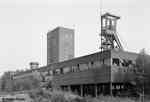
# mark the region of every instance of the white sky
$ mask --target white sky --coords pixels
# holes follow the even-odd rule
[[[124,47],[127,51],[139,52],[140,49],[145,48],[149,53],[150,49],[150,38],[149,34],[150,22],[150,12],[149,14],[150,8],[150,0],[102,0],[104,1],[96,0],[0,0],[0,44],[1,48],[0,53],[0,72],[11,70],[28,68],[28,63],[31,61],[38,61],[41,65],[45,65],[47,57],[46,56],[47,52],[46,45],[46,32],[58,26],[62,26],[75,29],[75,56],[81,56],[99,51],[100,39],[99,35],[100,31],[100,9],[102,4],[103,12],[107,11],[111,13],[116,15],[121,16],[121,20],[119,20],[118,28],[118,32]]]

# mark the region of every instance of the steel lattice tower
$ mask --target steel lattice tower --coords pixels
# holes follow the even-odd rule
[[[106,13],[102,15],[101,16],[101,51],[110,50],[117,48],[120,49],[124,50],[123,49],[123,48],[120,41],[119,40],[118,36],[117,35],[117,30],[116,32],[117,28],[117,20],[121,19],[120,18],[120,17],[107,13]]]

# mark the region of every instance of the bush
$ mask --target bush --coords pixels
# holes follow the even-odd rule
[[[30,95],[32,99],[33,97],[34,101],[35,102],[139,102],[139,99],[135,100],[136,99],[131,99],[126,97],[124,98],[119,97],[103,96],[98,96],[97,98],[87,97],[84,98],[73,94],[68,92],[56,91],[51,91],[41,90],[37,90],[39,91],[31,92]],[[144,102],[148,102],[150,101],[146,101]]]

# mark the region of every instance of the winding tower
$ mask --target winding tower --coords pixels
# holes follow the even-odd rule
[[[117,21],[118,19],[119,21],[120,17],[113,15],[109,13],[104,13],[106,14],[101,15],[101,51],[105,51],[108,50],[117,49],[115,48],[123,50],[123,48],[117,34]]]

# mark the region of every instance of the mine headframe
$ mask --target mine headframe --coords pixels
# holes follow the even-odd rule
[[[118,19],[119,21],[120,17],[107,13],[106,13],[102,15],[101,16],[101,51],[116,49],[120,49],[123,50],[123,48],[117,34],[117,21]]]

